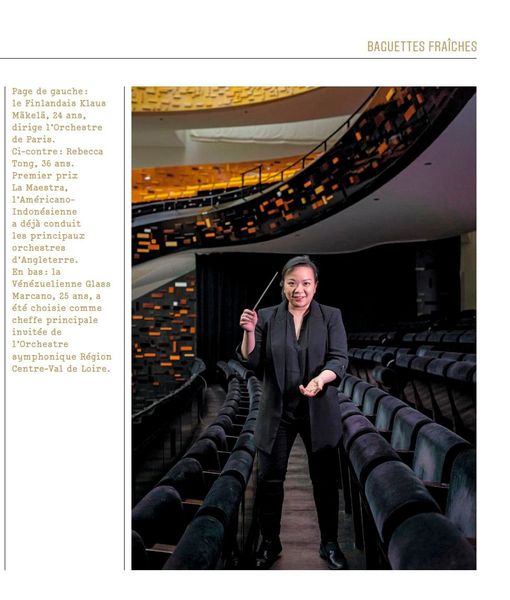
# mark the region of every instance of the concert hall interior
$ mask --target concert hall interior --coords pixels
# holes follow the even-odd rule
[[[132,569],[214,569],[318,570],[338,567],[323,554],[305,445],[299,435],[291,451],[286,478],[280,537],[282,549],[260,568],[257,549],[261,539],[260,438],[273,396],[267,390],[275,381],[269,340],[277,325],[268,315],[281,309],[291,319],[280,283],[283,266],[293,257],[306,255],[318,266],[317,291],[307,314],[307,346],[299,335],[291,336],[308,359],[314,349],[314,306],[339,309],[346,333],[348,364],[345,372],[323,385],[337,402],[332,413],[340,439],[333,448],[338,466],[338,542],[351,570],[476,570],[476,91],[473,87],[133,87],[132,96]],[[244,334],[239,321],[244,309],[253,309],[263,295],[257,308],[264,364],[254,367],[238,350]],[[322,356],[335,354],[330,322]],[[324,400],[322,391],[315,397],[299,397],[308,407]],[[305,421],[315,418],[312,408]]]

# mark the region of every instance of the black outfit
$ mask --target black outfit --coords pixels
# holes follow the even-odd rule
[[[258,450],[259,463],[257,495],[262,536],[266,539],[275,539],[279,536],[284,484],[288,460],[296,435],[300,434],[306,448],[322,540],[331,542],[337,540],[338,518],[338,456],[337,447],[340,437],[340,414],[336,387],[343,376],[348,362],[346,336],[340,311],[313,301],[302,323],[299,339],[296,339],[293,319],[284,300],[280,305],[260,310],[255,334],[256,344],[245,364],[263,378],[263,391],[255,431],[255,440]],[[337,379],[329,384],[313,398],[304,397],[297,388],[301,384],[305,385],[326,368],[337,374]]]

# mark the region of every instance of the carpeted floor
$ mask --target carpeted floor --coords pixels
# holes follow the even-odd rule
[[[273,566],[272,570],[316,570],[327,569],[326,562],[320,558],[318,553],[320,537],[308,468],[305,448],[298,436],[291,454],[285,486],[285,496],[281,534],[281,540],[283,548],[282,555]],[[340,546],[348,560],[350,569],[355,570],[365,569],[363,553],[354,547],[352,521],[350,515],[345,515],[341,490],[340,492],[339,534],[338,538]]]

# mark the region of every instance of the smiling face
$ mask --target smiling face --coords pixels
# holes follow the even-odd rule
[[[298,265],[285,274],[283,288],[283,292],[289,304],[289,309],[302,310],[307,310],[315,294],[317,287],[314,271],[311,267],[304,265]]]

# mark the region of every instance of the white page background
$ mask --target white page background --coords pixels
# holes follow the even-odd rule
[[[55,599],[118,595],[125,598],[147,598],[153,595],[260,598],[267,590],[306,598],[319,595],[376,594],[381,599],[410,594],[417,599],[461,593],[466,598],[479,598],[504,570],[506,554],[499,541],[508,536],[506,462],[508,433],[507,353],[504,349],[508,291],[506,256],[508,194],[507,190],[508,82],[502,52],[507,52],[502,15],[491,13],[489,3],[471,8],[467,3],[430,2],[422,6],[396,1],[392,6],[367,3],[346,7],[328,1],[314,5],[260,2],[256,4],[212,3],[204,7],[170,7],[163,3],[126,4],[114,8],[93,2],[82,8],[51,1],[17,13],[8,8],[2,28],[1,56],[149,56],[319,56],[372,58],[366,51],[366,39],[477,39],[477,60],[93,60],[1,60],[0,80],[2,86],[88,87],[101,90],[110,103],[111,123],[107,138],[109,179],[83,181],[83,195],[90,195],[90,205],[79,209],[95,222],[98,242],[108,238],[108,253],[102,243],[84,261],[84,267],[102,270],[115,286],[108,318],[100,333],[115,350],[114,369],[105,378],[77,375],[53,381],[50,376],[7,374],[6,457],[6,507],[6,557],[7,572],[0,573],[0,590],[9,598],[51,597]],[[129,572],[130,465],[129,461],[130,367],[130,222],[124,222],[124,184],[126,188],[126,213],[129,220],[130,160],[130,85],[476,85],[478,117],[478,393],[478,570],[474,572],[307,572]],[[61,7],[60,18],[52,18],[51,6]],[[126,138],[126,171],[124,179],[124,134]],[[124,86],[126,90],[126,121],[124,130]]]

